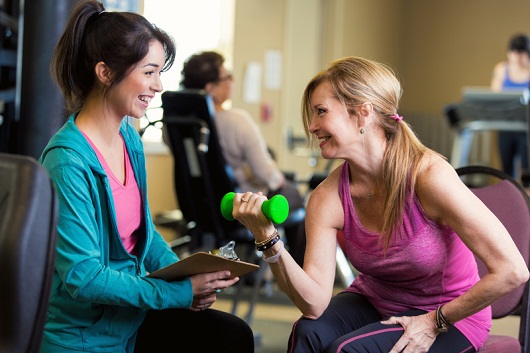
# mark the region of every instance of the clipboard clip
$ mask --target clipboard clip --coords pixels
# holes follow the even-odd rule
[[[233,260],[239,260],[239,258],[235,252],[234,247],[235,249],[235,242],[236,241],[232,240],[225,245],[219,248],[216,254],[218,256]]]

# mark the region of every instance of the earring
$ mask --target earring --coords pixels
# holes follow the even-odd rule
[[[360,130],[360,134],[364,134],[364,130],[362,127]]]

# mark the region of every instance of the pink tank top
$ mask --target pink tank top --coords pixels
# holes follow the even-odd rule
[[[441,225],[428,218],[416,195],[405,209],[402,226],[393,238],[385,256],[379,233],[373,233],[364,228],[357,216],[350,193],[348,165],[346,161],[342,167],[339,188],[345,215],[344,236],[346,247],[346,256],[359,274],[347,290],[364,295],[378,310],[384,318],[409,309],[434,310],[440,305],[448,302],[464,293],[479,280],[476,262],[473,254],[450,227]],[[454,324],[470,341],[476,349],[482,346],[488,335],[491,325],[491,306]]]
[[[112,191],[118,229],[119,234],[123,245],[126,250],[133,255],[137,255],[137,250],[136,245],[138,240],[138,236],[137,232],[140,226],[142,217],[142,207],[140,193],[135,177],[126,147],[123,141],[125,164],[125,183],[120,182],[108,165],[104,157],[87,135],[83,134],[94,150],[108,177]]]

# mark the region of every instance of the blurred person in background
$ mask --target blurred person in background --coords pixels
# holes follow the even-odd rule
[[[181,86],[186,89],[198,89],[205,90],[213,99],[215,110],[215,120],[223,155],[233,171],[240,190],[244,191],[261,192],[270,198],[277,194],[285,195],[291,209],[304,207],[304,201],[294,182],[286,178],[273,159],[267,148],[267,145],[258,125],[246,110],[235,108],[225,108],[225,102],[231,98],[233,81],[232,75],[224,65],[225,59],[220,53],[213,51],[203,51],[190,56],[183,64]],[[285,228],[285,234],[288,246],[295,261],[302,266],[305,249],[305,234],[303,222]]]
[[[506,56],[506,60],[500,62],[495,65],[490,86],[492,90],[497,92],[513,90],[524,90],[529,88],[530,76],[530,38],[525,34],[516,34],[509,40]],[[506,173],[517,179],[517,172],[516,163],[519,159],[522,169],[528,169],[528,157],[527,136],[526,132],[512,131],[498,131],[498,143],[503,169]]]

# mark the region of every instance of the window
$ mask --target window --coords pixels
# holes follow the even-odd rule
[[[103,0],[104,8],[105,6],[106,11],[121,11],[138,12],[139,6],[139,0]]]
[[[175,62],[170,70],[163,73],[161,79],[165,90],[175,90],[179,89],[182,65],[186,58],[196,52],[203,50],[216,50],[222,53],[226,59],[226,65],[230,68],[232,60],[232,50],[234,19],[234,0],[195,0],[191,1],[171,0],[144,0],[144,15],[148,20],[164,30],[174,38],[177,50]],[[146,113],[146,119],[141,119],[140,128],[145,128],[150,121],[155,121],[162,118],[162,113],[160,95],[156,96]],[[144,141],[161,141],[161,129],[150,127],[145,130],[143,137]]]

